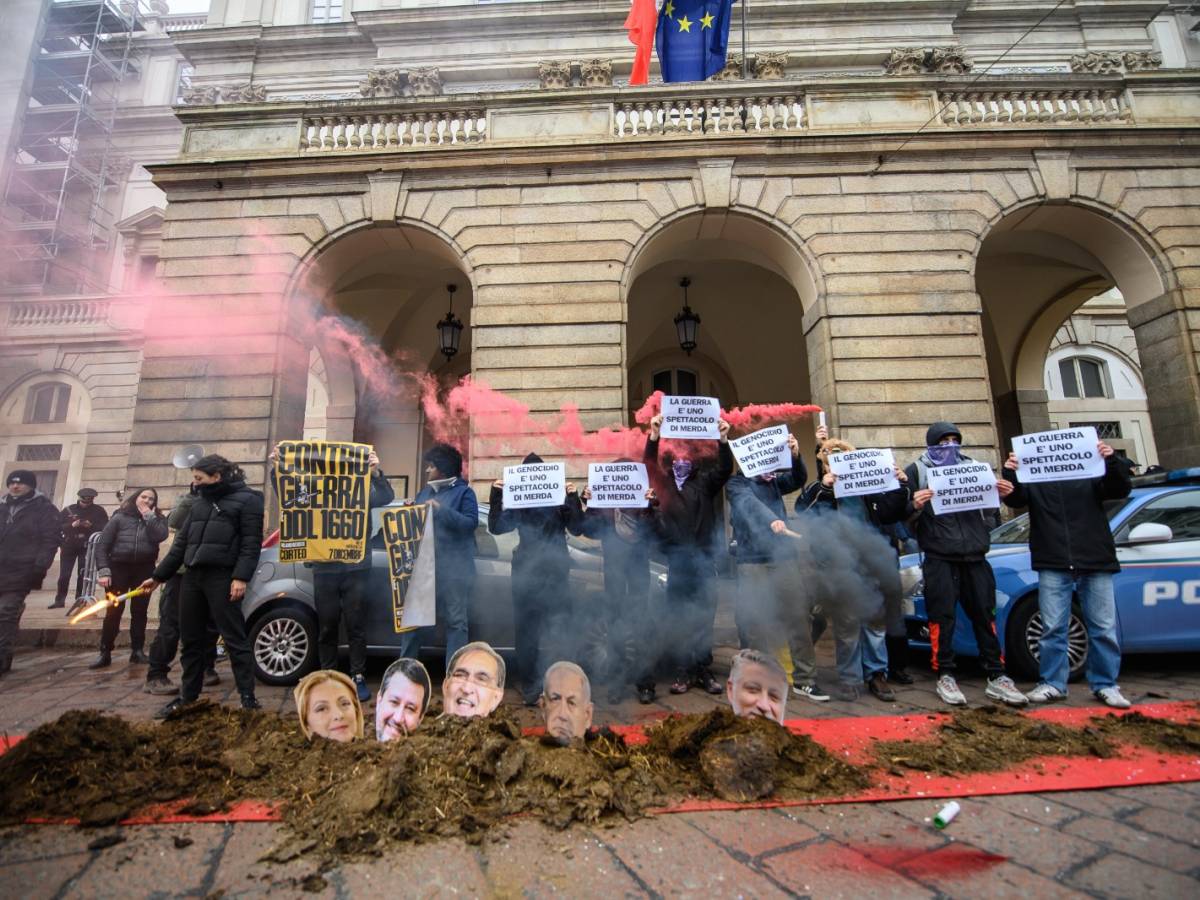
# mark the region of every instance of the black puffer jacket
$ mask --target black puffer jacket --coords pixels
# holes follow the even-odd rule
[[[568,559],[566,532],[578,535],[582,533],[583,521],[582,501],[578,493],[567,494],[565,502],[559,506],[515,509],[503,509],[503,489],[493,486],[489,496],[488,529],[494,536],[517,530],[520,540],[513,554],[513,567],[535,566],[556,561],[561,562]],[[523,465],[544,462],[537,454],[531,453],[523,459]]]
[[[921,463],[927,468],[933,468],[933,463],[926,453],[906,468],[908,498],[906,508],[910,531],[914,534],[923,553],[936,559],[963,562],[984,560],[990,547],[990,531],[994,522],[989,510],[969,510],[939,515],[934,514],[932,501],[926,503],[919,512],[912,506],[911,493],[928,486],[920,479]],[[962,455],[962,462],[972,461],[969,457]]]
[[[30,591],[39,587],[58,550],[60,537],[59,513],[50,500],[40,493],[35,493],[18,500],[7,494],[0,506],[0,591]]]
[[[125,566],[152,563],[157,560],[160,545],[168,536],[167,518],[156,510],[144,517],[136,512],[130,513],[119,509],[110,519],[102,532],[96,548],[96,558],[99,577],[111,577],[111,566],[115,564]]]
[[[242,480],[202,486],[185,523],[178,531],[170,549],[153,573],[153,578],[160,583],[169,580],[183,564],[190,569],[207,568],[232,569],[232,578],[247,582],[251,580],[259,559],[263,534],[264,499],[261,492],[248,488]]]
[[[1132,488],[1128,467],[1115,454],[1107,458],[1105,475],[1099,478],[1027,484],[1019,483],[1019,471],[1005,469],[1002,477],[1014,482],[1014,491],[1003,501],[1012,508],[1029,507],[1031,564],[1034,571],[1055,570],[1078,572],[1116,572],[1120,570],[1111,528],[1103,507],[1104,501],[1125,498]]]
[[[716,513],[716,501],[733,472],[733,455],[727,442],[719,442],[716,460],[696,461],[691,474],[681,489],[677,487],[670,467],[659,468],[659,441],[647,439],[644,456],[651,485],[655,490],[659,501],[653,519],[655,529],[665,549],[677,547],[695,548],[711,556],[716,552],[715,542],[717,522]]]

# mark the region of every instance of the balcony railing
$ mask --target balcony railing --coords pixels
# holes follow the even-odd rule
[[[182,157],[227,158],[291,155],[335,155],[499,147],[845,134],[932,133],[971,129],[1194,127],[1200,126],[1200,74],[1194,70],[1163,70],[1134,74],[1092,75],[1065,73],[989,76],[846,77],[800,80],[715,82],[628,87],[602,87],[377,99],[292,100],[177,107],[187,129]]]
[[[0,321],[6,323],[2,333],[11,338],[29,337],[50,334],[65,336],[74,333],[94,333],[98,331],[128,331],[140,328],[145,314],[145,302],[130,296],[107,297],[45,298],[0,301],[0,308],[8,307],[0,313]]]

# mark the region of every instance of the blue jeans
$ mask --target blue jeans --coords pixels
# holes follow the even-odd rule
[[[1044,570],[1039,572],[1039,607],[1043,623],[1043,634],[1040,641],[1040,681],[1066,694],[1069,669],[1067,644],[1072,595],[1078,595],[1089,640],[1086,675],[1092,691],[1115,686],[1120,666],[1121,651],[1116,630],[1116,617],[1112,574],[1108,572],[1077,574],[1061,570]]]
[[[864,681],[870,681],[871,677],[877,674],[882,674],[886,676],[888,669],[888,658],[886,644],[886,630],[882,628],[875,628],[863,623],[860,632],[860,641],[862,664],[862,675]]]

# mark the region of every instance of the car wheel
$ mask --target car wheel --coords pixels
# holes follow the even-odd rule
[[[316,629],[311,616],[297,609],[285,606],[272,609],[256,620],[251,629],[250,640],[256,676],[263,683],[271,685],[292,685],[315,667],[317,658]]]
[[[1027,680],[1039,679],[1040,640],[1043,633],[1043,623],[1038,607],[1036,594],[1024,599],[1009,618],[1007,627],[1006,650],[1007,665],[1016,676]],[[1067,643],[1068,648],[1069,680],[1078,680],[1085,671],[1088,652],[1088,636],[1080,608],[1073,604],[1069,621]]]

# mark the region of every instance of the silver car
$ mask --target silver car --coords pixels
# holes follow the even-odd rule
[[[242,604],[258,678],[266,684],[290,685],[317,666],[317,626],[311,565],[279,562],[278,546],[265,547]],[[470,639],[485,640],[500,651],[511,651],[515,645],[511,588],[511,560],[518,538],[516,531],[494,536],[487,529],[488,504],[480,504],[476,541],[476,581],[470,609]],[[607,626],[601,615],[603,584],[602,559],[599,541],[568,535],[571,593],[578,609],[598,613],[585,619],[586,643],[602,654]],[[380,510],[372,514],[371,565],[366,616],[368,655],[396,657],[402,637],[394,631],[387,555],[376,538],[380,528]],[[660,599],[666,590],[666,568],[651,562],[651,592]],[[422,655],[444,653],[444,628],[438,624],[432,644],[421,647]],[[346,645],[344,631],[340,643]]]

